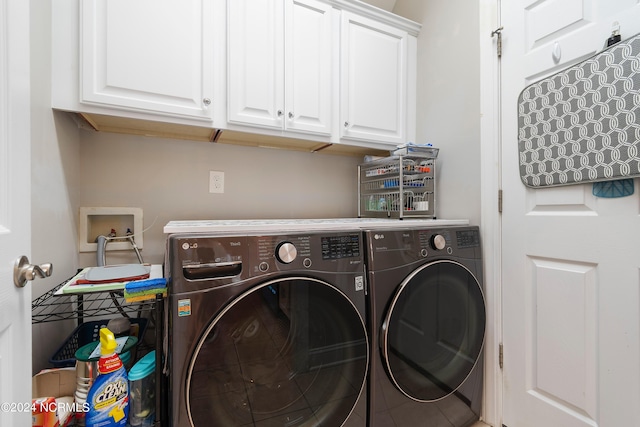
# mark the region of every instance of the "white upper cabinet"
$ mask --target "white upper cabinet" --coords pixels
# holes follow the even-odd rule
[[[284,130],[328,136],[332,133],[332,105],[336,103],[333,96],[334,88],[334,53],[333,9],[329,4],[313,0],[229,0],[228,5],[228,120],[230,124],[247,125],[279,130]]]
[[[415,133],[415,85],[418,24],[356,0],[52,0],[52,108],[81,113],[84,125],[103,131],[236,143],[252,143],[261,134],[273,146],[339,150],[341,146],[382,150],[412,140]]]
[[[102,107],[107,107],[212,121],[213,73],[212,1],[206,0],[135,0],[80,0],[79,57],[80,103]]]
[[[295,0],[285,2],[285,19],[286,23],[285,40],[285,98],[286,128],[295,130],[326,134],[330,134],[332,130],[331,120],[332,105],[336,102],[333,98],[333,70],[336,63],[333,59],[334,48],[332,43],[334,34],[332,22],[333,9],[328,5],[311,0]]]
[[[407,142],[415,132],[415,36],[410,36],[406,30],[382,23],[378,21],[349,12],[343,12],[342,17],[341,62],[341,103],[340,125],[342,138],[366,141],[377,141],[394,145]]]

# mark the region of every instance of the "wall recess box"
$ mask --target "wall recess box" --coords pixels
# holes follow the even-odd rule
[[[93,252],[97,251],[96,238],[100,235],[107,235],[114,229],[117,237],[122,237],[122,239],[110,240],[107,245],[106,251],[123,250],[133,250],[131,243],[126,238],[127,229],[131,229],[136,244],[139,249],[143,249],[143,212],[141,208],[121,207],[80,207],[80,214],[79,239],[79,252]]]

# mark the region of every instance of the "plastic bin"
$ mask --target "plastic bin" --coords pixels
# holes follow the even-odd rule
[[[99,331],[101,327],[106,327],[110,319],[86,322],[78,326],[51,357],[48,362],[55,368],[74,367],[76,362],[75,353],[80,347],[95,341],[99,341]],[[138,337],[138,343],[142,342],[147,325],[147,318],[131,318],[132,331],[132,335]],[[137,328],[137,336],[135,333]]]
[[[155,412],[155,351],[151,351],[137,362],[128,373],[130,388],[129,425],[132,427],[150,427],[154,426]]]

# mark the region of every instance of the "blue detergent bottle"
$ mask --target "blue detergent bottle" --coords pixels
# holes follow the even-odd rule
[[[89,410],[86,416],[86,427],[111,427],[127,425],[129,409],[129,384],[126,370],[116,351],[117,344],[113,333],[108,328],[100,328],[100,348],[101,354],[98,364],[98,376],[93,383],[88,393],[86,401],[89,405]]]

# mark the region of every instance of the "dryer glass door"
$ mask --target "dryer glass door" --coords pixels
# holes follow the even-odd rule
[[[229,426],[277,425],[282,426],[341,426],[351,415],[357,402],[364,402],[365,398],[360,399],[367,375],[368,363],[368,340],[362,316],[346,295],[330,284],[311,278],[282,278],[259,285],[235,299],[211,321],[195,349],[189,368],[186,385],[188,411],[192,424],[197,427],[216,425]]]
[[[469,270],[459,263],[443,260],[424,265],[407,277],[399,287],[391,302],[383,324],[381,346],[386,369],[396,386],[408,397],[423,402],[439,400],[454,392],[466,379],[477,362],[483,346],[486,317],[483,294],[479,282]]]

